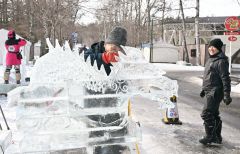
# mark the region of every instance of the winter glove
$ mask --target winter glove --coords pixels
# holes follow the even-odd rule
[[[202,97],[202,99],[205,95],[205,91],[203,89],[200,93],[200,97]]]
[[[232,102],[232,98],[231,98],[229,93],[225,93],[224,95],[224,99],[223,100],[226,105],[228,105]]]
[[[102,55],[102,60],[107,64],[111,63],[112,62],[117,62],[116,56],[117,58],[119,56],[117,52],[104,52]]]

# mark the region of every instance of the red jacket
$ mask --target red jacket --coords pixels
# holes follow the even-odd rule
[[[17,54],[19,51],[21,46],[27,45],[26,44],[27,42],[25,40],[21,39],[9,39],[5,42],[5,46],[7,50],[6,59],[6,64],[7,66],[12,65],[20,65],[21,63],[21,59],[17,59]]]

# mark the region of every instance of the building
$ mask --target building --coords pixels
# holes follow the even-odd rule
[[[228,31],[225,28],[224,23],[227,17],[200,17],[199,20],[200,45],[199,62],[200,65],[204,65],[208,57],[206,53],[207,51],[207,45],[210,40],[214,38],[219,38],[223,41],[224,45],[224,46],[223,50],[229,58],[231,54],[232,63],[239,62],[239,61],[233,59],[237,56],[233,56],[240,48],[240,36],[236,35],[237,40],[233,42],[229,43],[231,42],[228,40],[229,35],[224,35],[224,32]],[[183,60],[184,55],[183,57],[184,51],[182,46],[183,42],[183,36],[182,31],[183,27],[182,24],[182,20],[178,19],[173,19],[169,20],[166,20],[164,26],[164,31],[163,38],[165,42],[169,42],[177,46],[179,46],[179,60]],[[190,62],[194,65],[196,65],[196,59],[197,55],[196,54],[195,33],[195,18],[186,18],[186,39],[189,58]],[[230,49],[230,44],[231,46],[231,52]]]

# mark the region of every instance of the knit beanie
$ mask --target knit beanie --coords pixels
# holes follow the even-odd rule
[[[223,41],[222,43],[221,39],[218,38],[216,39],[211,40],[208,46],[210,46],[208,47],[212,46],[216,48],[220,51],[222,51]]]
[[[120,45],[121,45],[125,46],[127,41],[127,33],[126,29],[125,29],[121,27],[115,27],[110,33],[108,37],[105,41],[105,43],[111,43],[116,45],[120,47]]]
[[[8,39],[15,39],[16,35],[14,30],[9,30],[8,35]]]

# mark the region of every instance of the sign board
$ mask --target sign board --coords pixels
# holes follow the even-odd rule
[[[232,42],[237,40],[237,37],[233,35],[239,35],[239,32],[238,31],[240,27],[240,19],[239,21],[238,17],[234,16],[230,16],[232,17],[229,17],[225,19],[225,24],[224,22],[225,27],[228,31],[232,31],[230,32],[226,32],[223,34],[228,35],[232,35],[228,37],[228,39],[230,42],[229,59],[229,71],[231,75],[231,68],[232,64],[231,66],[232,46]],[[237,32],[234,32],[235,31]]]
[[[236,32],[224,32],[224,35],[240,35],[240,32],[238,31]]]
[[[237,39],[237,37],[233,36],[229,36],[228,39],[230,41],[236,41]]]
[[[226,29],[230,31],[234,31],[238,30],[240,26],[239,27],[240,23],[240,21],[236,16],[233,16],[229,17],[225,19],[225,23],[224,24]]]

